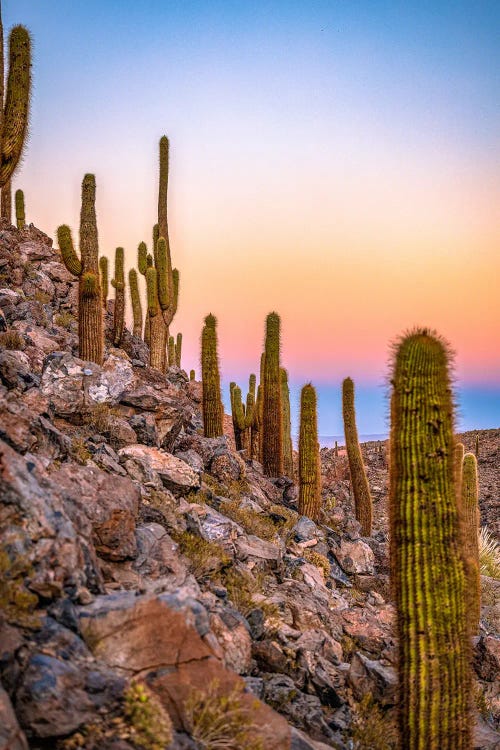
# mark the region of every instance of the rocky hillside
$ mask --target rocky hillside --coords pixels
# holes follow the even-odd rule
[[[0,337],[0,750],[84,748],[98,750],[229,748],[245,750],[395,749],[396,653],[388,579],[386,447],[371,443],[363,446],[375,501],[373,537],[363,540],[353,515],[346,457],[323,449],[323,519],[319,525],[297,515],[297,490],[290,479],[267,480],[257,462],[247,462],[234,451],[232,437],[203,438],[200,410],[201,386],[176,367],[165,376],[148,367],[145,343],[127,333],[122,349],[108,348],[103,366],[78,360],[75,313],[76,286],[49,239],[32,226],[19,231],[5,223],[0,224],[0,304],[8,327]],[[481,632],[474,642],[476,725],[475,748],[500,748],[499,630],[500,582],[484,578]],[[494,457],[498,444],[498,432],[481,439],[482,505],[483,520],[498,522]]]

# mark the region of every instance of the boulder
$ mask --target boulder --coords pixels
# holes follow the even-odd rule
[[[39,384],[39,378],[32,374],[29,358],[24,352],[17,350],[4,350],[0,352],[0,379],[3,384],[9,388],[16,388],[22,391]]]
[[[340,546],[335,549],[334,553],[338,561],[346,573],[353,574],[366,574],[370,575],[374,573],[374,554],[371,548],[365,542],[360,539],[354,541],[342,539]]]
[[[8,695],[0,684],[0,750],[28,750],[28,744],[24,733],[20,728],[13,708]]]
[[[358,651],[353,655],[350,666],[348,676],[349,683],[357,700],[361,700],[367,693],[371,694],[376,702],[383,706],[392,706],[396,704],[397,700],[397,695],[398,679],[396,670],[392,667],[383,665],[380,661],[372,660],[368,658]]]
[[[142,481],[154,481],[155,476],[160,479],[163,485],[175,495],[179,496],[200,487],[201,481],[199,473],[194,471],[187,463],[176,457],[157,448],[138,444],[126,446],[119,450],[120,459],[130,475],[138,479],[142,477]],[[135,469],[137,473],[133,474]]]

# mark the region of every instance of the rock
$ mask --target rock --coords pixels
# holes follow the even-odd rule
[[[500,675],[500,636],[491,634],[480,637],[474,652],[474,663],[475,669],[478,674],[483,680],[492,681],[498,679]]]
[[[233,521],[212,508],[204,504],[193,504],[189,508],[185,515],[188,530],[197,534],[208,541],[219,542],[233,542],[236,538],[244,533],[242,528]]]
[[[345,572],[351,574],[355,573],[372,575],[374,571],[374,554],[371,548],[362,540],[350,541],[342,539],[340,547],[335,549],[335,556]]]
[[[381,655],[395,662],[395,642],[393,632],[393,625],[394,613],[392,607],[386,605],[376,609],[368,605],[363,608],[348,609],[342,612],[343,628],[346,634],[354,640],[362,650],[377,656]]]
[[[182,428],[185,421],[185,414],[180,409],[168,404],[162,404],[154,413],[148,412],[133,416],[130,421],[130,425],[134,428],[140,440],[144,444],[163,448],[170,452],[172,451],[176,440]]]
[[[278,545],[268,541],[260,539],[259,537],[252,535],[242,535],[235,540],[237,558],[242,561],[249,559],[272,561],[278,562],[281,558],[282,552]]]
[[[190,448],[189,450],[185,451],[176,451],[174,455],[178,458],[184,461],[195,471],[201,474],[203,471],[204,466],[203,461],[200,455]]]
[[[308,695],[297,689],[292,679],[284,674],[266,675],[264,679],[265,689],[265,701],[282,713],[297,727],[305,730],[313,739],[324,740],[334,739],[335,735],[324,719],[319,698],[313,695]]]
[[[291,745],[290,750],[331,750],[332,746],[336,750],[347,750],[347,746],[336,740],[334,745],[329,740],[329,745],[322,742],[313,740],[304,733],[293,726],[292,730]]]
[[[396,705],[398,681],[396,670],[394,668],[382,665],[379,661],[369,659],[359,652],[356,652],[352,658],[348,675],[348,679],[357,700],[361,700],[367,693],[371,694],[376,702],[383,706],[391,706]]]
[[[288,671],[289,667],[289,657],[284,652],[280,644],[275,640],[264,640],[252,643],[252,654],[256,661],[260,671],[265,672],[283,673]]]
[[[318,538],[318,528],[313,521],[305,516],[301,516],[293,528],[291,532],[297,542],[307,541]]]
[[[245,477],[245,466],[244,462],[237,454],[227,452],[217,455],[211,460],[209,470],[212,475],[221,482],[227,484]]]
[[[22,391],[39,384],[39,378],[32,374],[29,360],[27,356],[24,352],[17,350],[4,350],[0,352],[0,380],[9,388],[17,388]]]
[[[165,487],[171,491],[174,495],[178,496],[200,487],[201,483],[200,475],[191,468],[187,463],[176,457],[157,448],[137,444],[127,446],[119,450],[120,459],[129,473],[128,464],[133,463],[139,472],[138,476],[142,476],[144,481],[150,481],[157,475]]]
[[[180,555],[178,546],[167,533],[165,529],[157,523],[147,523],[137,527],[136,534],[138,554],[132,568],[143,576],[147,576],[151,579],[162,577],[163,581],[168,578],[168,589],[173,590],[185,584],[188,574],[186,566]]]
[[[235,610],[226,608],[217,613],[210,614],[210,626],[222,649],[224,665],[238,674],[247,674],[251,667],[252,643],[248,628],[242,616]]]
[[[20,728],[10,700],[6,692],[0,685],[0,750],[28,750],[28,744],[25,735]]]

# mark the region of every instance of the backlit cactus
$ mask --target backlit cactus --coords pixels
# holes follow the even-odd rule
[[[165,368],[165,357],[166,359],[164,332],[165,328],[158,300],[158,276],[157,269],[153,266],[149,266],[146,271],[147,305],[148,309],[147,314],[147,328],[149,340],[149,347],[150,351],[149,362],[150,366],[163,372]]]
[[[223,435],[223,407],[221,397],[220,377],[217,347],[217,333],[216,328],[217,322],[215,316],[209,314],[205,319],[201,340],[201,360],[203,424],[205,437],[217,437]]]
[[[9,36],[9,60],[6,83],[4,79],[5,64],[4,59],[3,27],[0,19],[0,187],[4,188],[9,185],[22,153],[26,138],[31,92],[31,42],[28,30],[20,25],[13,27]]]
[[[461,503],[462,483],[462,477],[464,453],[464,444],[459,442],[455,444],[454,451],[454,477],[455,487],[457,502]]]
[[[182,354],[182,333],[178,332],[176,337],[175,350],[175,365],[179,368],[181,368]]]
[[[281,395],[282,407],[282,420],[283,442],[283,468],[284,474],[288,477],[293,478],[293,448],[291,434],[290,396],[288,382],[288,374],[286,368],[280,368]]]
[[[115,290],[114,312],[113,321],[113,342],[114,346],[119,346],[123,337],[125,306],[125,288],[124,265],[124,248],[118,247],[115,252],[115,272],[114,277],[111,281],[111,284]]]
[[[94,175],[86,174],[82,184],[82,202],[80,218],[80,259],[75,252],[70,228],[66,225],[60,226],[57,231],[58,241],[64,263],[69,271],[79,278],[79,305],[78,316],[79,354],[81,359],[102,364],[104,351],[102,299],[99,274],[98,239],[95,205],[96,188]]]
[[[475,455],[471,453],[466,453],[463,459],[463,464],[461,488],[461,507],[463,523],[464,555],[466,564],[467,588],[469,603],[468,615],[471,634],[476,634],[480,615],[480,603],[481,591],[479,553],[479,533],[480,517],[478,501],[479,496],[477,462]]]
[[[356,519],[361,523],[361,532],[363,536],[370,536],[372,527],[372,499],[359,442],[356,423],[354,393],[354,384],[351,378],[347,378],[343,381],[342,393],[343,420],[351,482],[355,506]]]
[[[137,272],[133,267],[129,272],[128,276],[129,280],[129,286],[133,318],[133,335],[137,337],[142,337],[143,325],[143,315],[139,289]]]
[[[15,194],[15,203],[16,225],[18,229],[22,229],[26,225],[25,212],[25,205],[24,194],[22,190],[18,189]]]
[[[1,218],[6,220],[11,224],[12,218],[12,192],[10,179],[6,184],[1,187],[0,196],[0,210]]]
[[[172,269],[171,254],[169,241],[168,222],[168,188],[169,166],[169,139],[165,136],[161,137],[159,147],[159,183],[158,206],[158,230],[153,230],[154,257],[159,276],[158,283],[158,292],[160,305],[165,325],[168,329],[171,324],[177,310],[179,287],[179,274],[177,269]],[[168,331],[167,329],[166,342],[168,339]]]
[[[190,381],[195,381],[195,375],[196,377],[195,370],[193,369],[190,370],[190,375],[189,377]]]
[[[310,384],[303,386],[301,393],[300,413],[299,450],[298,466],[299,472],[299,491],[298,510],[300,515],[304,515],[315,521],[319,519],[321,496],[321,476],[317,421],[317,400],[315,388]]]
[[[107,307],[107,301],[109,290],[108,258],[105,256],[101,256],[99,259],[100,283],[101,287],[101,294],[104,311],[106,311]]]
[[[232,414],[233,428],[234,433],[236,450],[239,451],[246,447],[245,442],[245,431],[246,427],[245,418],[245,409],[243,405],[241,390],[234,382],[230,382],[230,398]]]
[[[471,750],[469,642],[466,617],[465,571],[461,547],[461,534],[454,482],[453,408],[447,348],[435,334],[424,329],[418,329],[405,336],[396,348],[392,384],[391,410],[390,511],[392,580],[396,604],[399,648],[400,742],[404,750]]]
[[[175,340],[173,336],[169,336],[168,343],[168,361],[169,365],[175,365],[176,354],[175,349]]]
[[[267,316],[264,358],[262,441],[262,459],[264,474],[271,477],[280,477],[283,473],[283,432],[280,364],[280,319],[278,313],[272,312]]]

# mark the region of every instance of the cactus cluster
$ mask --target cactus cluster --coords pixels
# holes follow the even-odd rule
[[[392,579],[397,610],[399,653],[400,734],[401,746],[410,750],[470,750],[470,678],[468,630],[466,616],[466,585],[458,507],[454,482],[454,459],[453,410],[447,348],[436,335],[422,328],[405,336],[397,346],[392,379],[391,416],[390,506]]]
[[[363,536],[370,536],[372,527],[372,499],[359,442],[356,423],[354,393],[354,384],[351,378],[346,378],[342,385],[342,404],[344,428],[352,489],[354,499],[356,519],[360,522]]]
[[[62,258],[68,270],[79,279],[79,311],[78,316],[79,354],[82,359],[102,364],[104,351],[102,298],[99,271],[98,238],[95,206],[96,188],[94,175],[86,174],[82,184],[82,200],[80,220],[80,257],[75,253],[70,227],[64,224],[58,228],[57,235]]]

